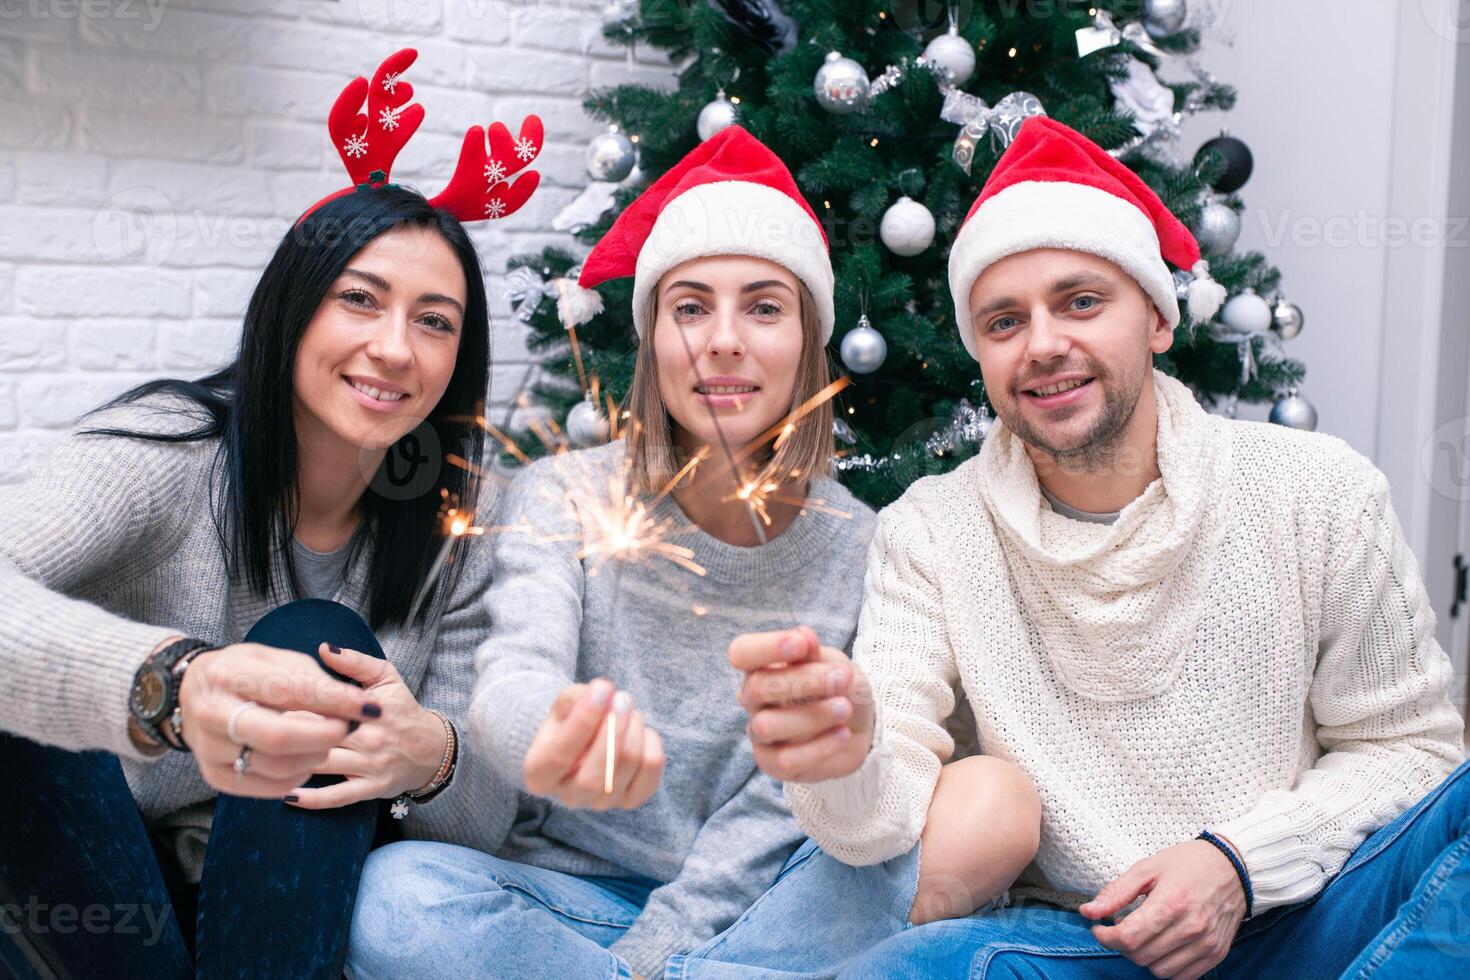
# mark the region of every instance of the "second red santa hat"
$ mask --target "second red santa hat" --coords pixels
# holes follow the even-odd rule
[[[826,236],[814,212],[803,198],[788,168],[771,150],[740,126],[730,126],[699,145],[645,190],[621,214],[585,259],[578,285],[589,288],[616,277],[634,276],[633,316],[639,338],[646,336],[649,298],[664,273],[689,259],[723,255],[754,256],[784,266],[810,290],[826,342],[834,325],[833,298],[834,281]]]
[[[1189,312],[1196,323],[1210,319],[1225,299],[1225,290],[1211,279],[1194,237],[1137,174],[1078,132],[1050,118],[1038,116],[1025,121],[1011,145],[1000,158],[958,233],[949,258],[949,281],[962,341],[973,358],[977,352],[969,308],[971,288],[988,266],[1012,254],[1043,248],[1077,250],[1109,259],[1140,284],[1173,329],[1181,321],[1175,283],[1166,261],[1195,275],[1188,292]]]

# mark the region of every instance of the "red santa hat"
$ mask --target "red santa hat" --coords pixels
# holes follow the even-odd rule
[[[1175,280],[1165,261],[1194,274],[1188,296],[1190,314],[1195,323],[1210,319],[1224,300],[1225,290],[1211,279],[1194,237],[1138,175],[1078,132],[1050,118],[1039,116],[1027,119],[995,167],[961,227],[949,256],[949,281],[962,341],[973,358],[977,353],[969,306],[970,289],[988,266],[1010,255],[1041,248],[1077,250],[1107,258],[1138,282],[1173,329],[1180,321]]]
[[[638,337],[646,335],[649,298],[661,277],[670,269],[692,258],[726,255],[752,256],[775,262],[793,273],[812,293],[825,342],[832,334],[834,322],[833,300],[834,280],[826,237],[817,216],[803,198],[788,168],[771,150],[740,126],[730,126],[700,144],[644,191],[620,215],[585,260],[578,284],[589,288],[616,277],[634,276],[633,313]]]

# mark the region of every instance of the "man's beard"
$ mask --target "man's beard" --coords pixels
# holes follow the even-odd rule
[[[1018,389],[1009,411],[996,407],[1001,421],[1025,443],[1049,455],[1058,467],[1070,472],[1098,472],[1110,467],[1122,447],[1135,413],[1145,380],[1151,376],[1147,369],[1119,377],[1105,371],[1097,363],[1087,362],[1082,369],[1093,378],[1093,384],[1100,385],[1105,400],[1101,412],[1081,439],[1070,445],[1055,445],[1046,434],[1030,424],[1020,407],[1020,400],[1027,397],[1022,387]]]

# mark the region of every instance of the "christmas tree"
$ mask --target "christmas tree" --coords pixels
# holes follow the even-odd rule
[[[863,499],[877,506],[895,499],[918,476],[948,469],[976,451],[990,420],[977,367],[958,341],[946,276],[947,248],[994,164],[1025,117],[1041,111],[1087,135],[1137,172],[1198,237],[1214,277],[1232,298],[1210,323],[1191,323],[1186,307],[1173,347],[1156,365],[1188,383],[1206,406],[1231,415],[1237,402],[1276,402],[1273,421],[1312,428],[1316,413],[1293,391],[1304,371],[1280,346],[1301,327],[1301,311],[1281,297],[1278,272],[1260,253],[1234,253],[1242,202],[1234,193],[1249,175],[1250,153],[1241,141],[1223,136],[1194,153],[1180,152],[1177,125],[1187,114],[1231,108],[1235,92],[1196,67],[1184,81],[1159,82],[1164,68],[1179,69],[1201,42],[1183,0],[942,3],[894,0],[614,0],[604,17],[608,40],[666,51],[678,77],[674,91],[629,84],[592,92],[586,111],[611,125],[588,149],[590,187],[581,202],[580,240],[592,245],[645,184],[723,126],[737,120],[785,160],[826,228],[836,277],[834,359],[854,377],[836,405],[839,476]],[[558,279],[576,271],[577,254],[556,248],[513,259],[513,301],[546,373],[532,393],[557,418],[567,417],[574,444],[605,432],[584,394],[595,378],[603,411],[627,391],[636,359],[628,279],[599,286],[605,310],[576,329],[575,345],[557,309]]]

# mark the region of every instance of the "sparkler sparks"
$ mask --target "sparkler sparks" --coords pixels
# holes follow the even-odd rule
[[[411,605],[407,621],[411,623],[416,617],[421,607],[440,575],[451,551],[458,540],[467,535],[480,535],[485,533],[485,528],[474,526],[472,513],[460,510],[456,499],[445,490],[441,490],[441,495],[444,499],[439,515],[444,541]]]
[[[658,504],[682,485],[689,486],[712,455],[712,447],[703,447],[652,497],[629,491],[631,462],[625,457],[622,473],[597,475],[573,453],[567,437],[555,420],[534,412],[523,390],[514,402],[527,412],[526,426],[558,462],[561,487],[547,493],[559,493],[572,528],[552,534],[524,525],[489,528],[493,533],[528,533],[544,542],[578,541],[577,559],[586,563],[589,577],[610,561],[620,568],[623,564],[667,561],[700,577],[708,573],[695,560],[695,552],[672,541],[674,536],[692,531],[694,524],[658,516]],[[759,543],[768,544],[767,528],[773,526],[772,503],[849,518],[853,515],[830,507],[821,499],[783,492],[802,476],[798,470],[784,472],[769,458],[752,475],[745,462],[764,452],[774,456],[794,437],[803,418],[853,383],[847,376],[829,384],[748,443],[737,448],[729,444],[713,405],[709,409],[719,448],[737,488],[724,500],[739,500],[746,508]],[[620,412],[611,395],[602,389],[599,377],[586,366],[574,323],[565,325],[570,352],[583,395],[598,407],[605,403],[612,441],[625,436],[628,412]],[[524,465],[532,460],[508,434],[479,414],[473,419],[510,455]],[[699,384],[696,354],[681,331],[680,336]],[[467,461],[456,458],[451,463],[487,476]],[[694,616],[708,615],[707,607],[694,606]]]

